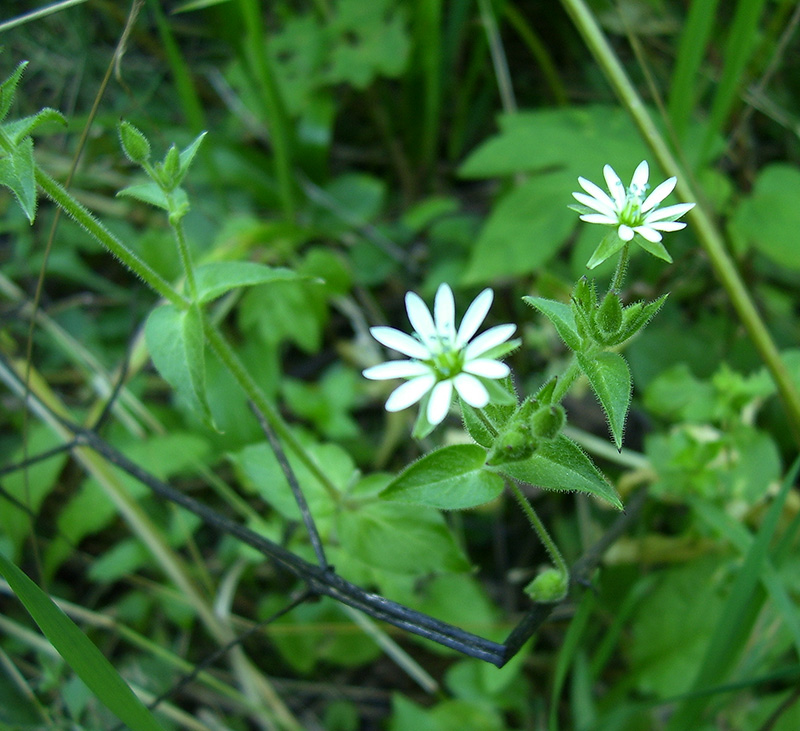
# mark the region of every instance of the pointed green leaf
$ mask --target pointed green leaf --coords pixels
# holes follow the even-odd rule
[[[128,727],[137,731],[161,731],[161,727],[153,715],[136,696],[109,661],[62,610],[23,572],[0,553],[0,573],[53,646],[98,699]]]
[[[622,249],[626,242],[621,239],[618,234],[616,229],[612,229],[602,240],[592,255],[586,268],[593,269]]]
[[[352,555],[367,564],[376,568],[404,574],[424,574],[433,571],[446,571],[459,572],[469,570],[469,564],[455,540],[440,512],[432,508],[395,502],[376,501],[364,503],[338,513],[336,522],[337,534],[344,549]]]
[[[672,263],[673,259],[661,242],[652,242],[637,234],[635,238],[635,242],[646,251],[656,257],[668,263]]]
[[[547,490],[584,492],[603,499],[621,511],[623,506],[615,490],[580,447],[563,435],[549,442],[543,442],[534,455],[526,460],[504,464],[494,470],[516,479]]]
[[[13,192],[29,221],[33,223],[35,217],[37,201],[33,152],[33,142],[29,137],[21,142],[8,154],[0,158],[0,185],[6,186]]]
[[[34,115],[28,116],[18,120],[3,125],[3,130],[8,136],[12,143],[16,145],[26,137],[34,133],[40,125],[50,122],[55,122],[65,126],[67,123],[65,117],[57,111],[51,108],[44,108]]]
[[[171,210],[169,201],[167,195],[157,183],[153,182],[148,182],[131,185],[121,190],[116,194],[119,197],[129,197],[140,201],[169,212]],[[189,204],[187,195],[184,190],[179,187],[172,191],[173,202],[173,206],[180,207],[184,207],[188,211]]]
[[[607,415],[609,426],[617,448],[621,449],[625,422],[631,398],[632,382],[630,371],[624,357],[617,353],[603,352],[592,356],[577,354],[578,363],[588,379],[590,384]]]
[[[233,289],[270,282],[295,280],[309,278],[286,268],[275,268],[253,262],[228,261],[208,263],[197,268],[195,273],[198,295],[198,301],[202,303],[210,301]]]
[[[579,350],[581,346],[581,339],[576,328],[574,316],[571,307],[564,303],[539,297],[525,296],[522,301],[536,309],[548,318],[566,345],[573,351]]]
[[[154,310],[148,318],[145,329],[146,342],[155,366],[164,379],[173,387],[177,393],[205,423],[213,427],[213,420],[206,400],[204,350],[204,339],[202,317],[198,305],[193,305],[187,310],[181,311],[170,305],[164,305]]]
[[[381,494],[381,498],[436,507],[447,510],[471,508],[494,500],[503,490],[503,478],[484,469],[486,450],[478,445],[459,444],[448,446],[428,454],[407,468],[391,482]]]
[[[0,120],[4,119],[9,111],[14,99],[17,86],[24,70],[28,63],[27,61],[22,61],[15,69],[10,76],[0,84]]]
[[[192,143],[180,153],[176,185],[180,185],[186,174],[204,138],[207,133],[204,131],[198,135]]]

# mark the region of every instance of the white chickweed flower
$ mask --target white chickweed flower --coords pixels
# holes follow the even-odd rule
[[[457,331],[455,325],[455,304],[451,288],[443,282],[436,292],[433,315],[420,297],[411,291],[406,294],[405,300],[408,317],[414,330],[413,336],[390,327],[374,327],[370,329],[372,336],[384,346],[408,356],[410,360],[390,361],[365,369],[362,374],[367,378],[377,380],[402,378],[409,379],[392,392],[384,406],[388,412],[400,411],[428,397],[426,415],[431,426],[443,422],[451,403],[454,389],[465,402],[476,408],[483,408],[489,403],[489,394],[481,379],[501,379],[509,374],[510,368],[500,361],[482,356],[508,340],[515,333],[516,325],[508,324],[493,327],[471,340],[485,319],[493,300],[493,291],[487,288],[480,293],[470,305]]]
[[[637,234],[647,241],[656,244],[662,241],[662,232],[676,231],[684,228],[686,223],[676,221],[693,207],[695,203],[682,203],[659,209],[657,207],[675,188],[678,179],[673,176],[659,185],[647,196],[649,171],[648,162],[642,161],[635,170],[630,185],[627,189],[611,166],[605,165],[603,171],[610,195],[589,180],[579,176],[578,181],[585,192],[574,192],[573,196],[582,206],[575,209],[582,213],[581,220],[616,227],[619,238],[624,242],[630,242]]]

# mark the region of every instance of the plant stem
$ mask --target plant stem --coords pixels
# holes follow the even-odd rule
[[[576,356],[573,354],[567,367],[564,373],[558,376],[558,380],[554,389],[552,399],[552,403],[559,403],[564,397],[573,383],[580,374],[580,368]]]
[[[732,260],[726,250],[722,236],[706,210],[649,114],[644,104],[584,0],[561,0],[564,6],[624,107],[637,126],[644,140],[650,147],[659,163],[667,174],[678,178],[676,193],[682,201],[698,201],[695,206],[687,215],[701,244],[708,256],[715,272],[733,305],[744,327],[768,369],[778,389],[795,441],[800,445],[800,394],[791,379],[777,348],[755,306]]]
[[[556,568],[564,577],[565,585],[569,583],[569,570],[559,550],[532,506],[514,480],[507,480],[507,484],[510,488],[514,496],[528,519],[533,529],[540,539]]]
[[[609,287],[609,292],[618,292],[621,290],[625,275],[627,271],[630,253],[630,243],[626,243],[620,253],[615,272]]]
[[[136,274],[160,295],[180,309],[184,310],[188,308],[190,303],[165,280],[111,233],[83,206],[52,178],[37,166],[35,170],[36,181],[45,194],[94,238],[114,255],[127,267]]]
[[[196,303],[198,299],[198,295],[195,277],[190,252],[186,240],[182,220],[178,220],[174,222],[170,221],[175,237],[180,257],[186,278],[186,281],[190,299]]]
[[[277,435],[297,456],[303,464],[320,483],[336,504],[343,498],[341,493],[321,467],[298,440],[275,408],[269,401],[218,329],[204,316],[204,330],[207,342],[245,392],[248,398],[253,402]]]

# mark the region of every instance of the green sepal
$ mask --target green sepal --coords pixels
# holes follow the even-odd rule
[[[157,183],[166,191],[171,191],[178,187],[180,183],[179,177],[180,169],[180,153],[175,145],[171,145],[166,154],[162,163],[156,166]]]
[[[425,456],[413,463],[397,476],[379,495],[385,499],[435,507],[446,510],[465,509],[488,503],[499,496],[503,488],[503,478],[485,469],[486,452],[484,448],[471,444],[458,444],[444,447]]]
[[[564,303],[539,297],[524,296],[522,301],[534,308],[550,320],[560,337],[572,351],[581,349],[581,336],[576,326],[575,318],[571,307]]]
[[[587,269],[593,269],[622,249],[628,243],[620,238],[615,227],[613,230],[606,234],[592,255],[587,265]]]
[[[552,377],[542,385],[535,395],[533,400],[540,405],[548,405],[552,403],[553,397],[558,380],[558,375]]]
[[[578,363],[587,377],[592,388],[606,413],[610,430],[617,448],[621,450],[625,423],[631,399],[632,389],[632,381],[630,371],[624,358],[620,354],[611,352],[602,352],[591,356],[577,354]]]
[[[518,399],[512,380],[509,376],[499,380],[487,379],[482,380],[489,393],[490,401],[483,409],[477,409],[459,398],[464,425],[471,437],[479,444],[487,448],[491,447],[497,436],[504,428],[517,410]]]
[[[207,401],[205,380],[204,341],[202,314],[197,304],[193,303],[187,310],[179,310],[172,305],[164,305],[155,309],[148,318],[145,328],[145,340],[155,367],[161,375],[199,418],[210,427],[216,429]]]
[[[635,303],[625,308],[623,312],[623,321],[619,339],[617,344],[623,342],[636,334],[639,330],[643,329],[662,307],[669,295],[665,294],[656,300],[646,304],[642,302]]]
[[[595,315],[595,321],[601,335],[606,339],[612,338],[618,335],[622,325],[623,317],[623,309],[619,295],[615,292],[610,291],[606,294]]]
[[[602,499],[621,511],[623,506],[615,489],[607,481],[599,470],[579,446],[562,434],[551,441],[542,443],[534,454],[526,460],[504,464],[495,468],[489,468],[513,478],[547,490],[562,491],[576,491],[586,493]]]
[[[637,234],[635,237],[635,242],[643,249],[654,256],[668,263],[673,263],[673,259],[666,249],[661,241],[656,242],[652,242]]]

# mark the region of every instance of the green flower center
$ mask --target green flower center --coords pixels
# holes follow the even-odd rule
[[[445,342],[440,340],[439,344],[441,348],[440,352],[433,354],[433,356],[429,361],[425,361],[433,370],[440,381],[451,379],[462,372],[465,360],[464,355],[464,350],[461,348],[454,348],[451,343]]]
[[[646,195],[646,186],[640,189],[638,186],[633,186],[627,190],[625,204],[618,216],[619,222],[631,228],[639,227],[644,223],[645,217],[642,211],[642,204]]]

